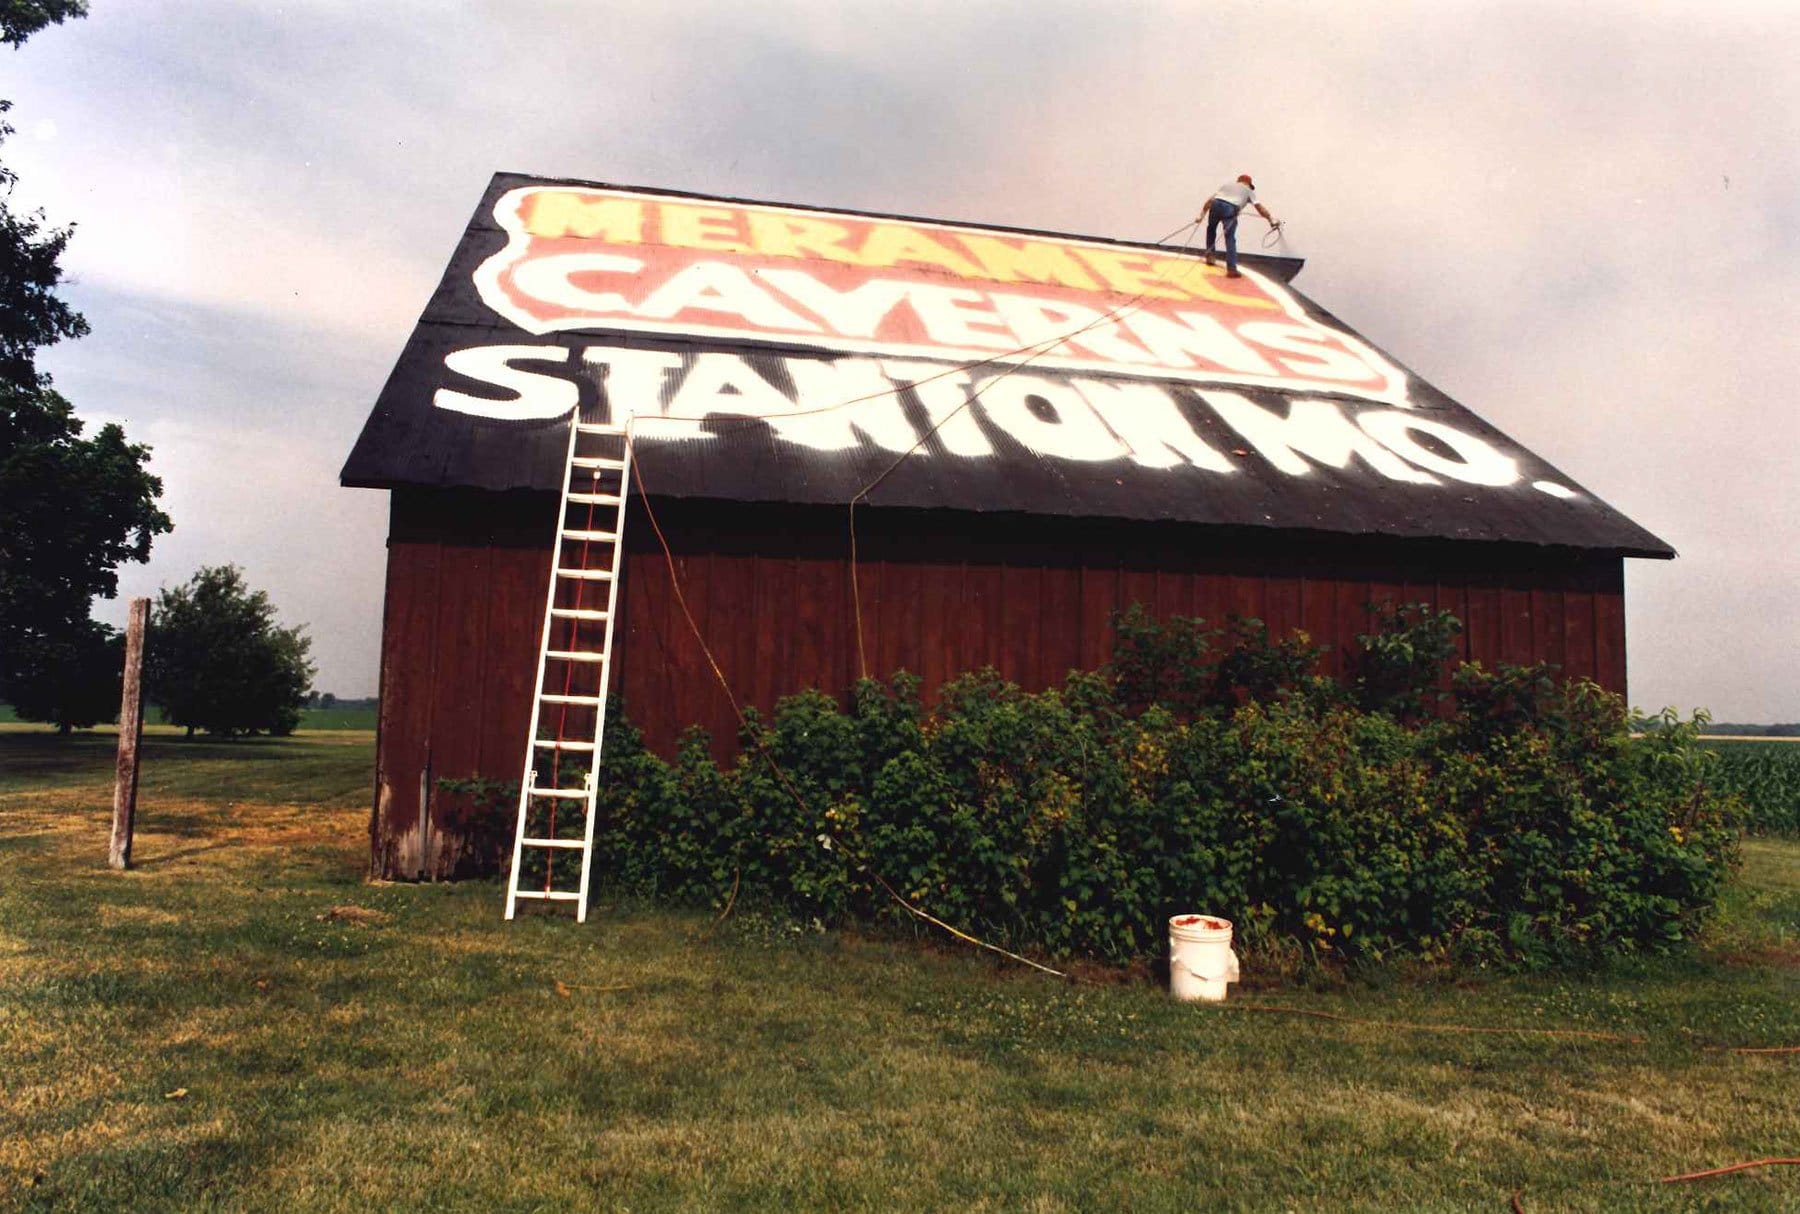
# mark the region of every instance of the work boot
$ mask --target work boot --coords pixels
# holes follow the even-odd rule
[[[1204,264],[1208,266],[1214,266],[1216,263],[1212,254],[1209,253],[1204,256]]]
[[[1225,277],[1234,279],[1243,277],[1242,273],[1236,269],[1227,270]]]

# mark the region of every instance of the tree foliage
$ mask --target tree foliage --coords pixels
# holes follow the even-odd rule
[[[30,36],[51,24],[59,24],[69,17],[84,17],[87,12],[87,0],[0,0],[0,45],[19,46]]]
[[[6,202],[16,175],[0,164],[0,695],[28,718],[68,723],[93,714],[89,662],[106,631],[90,619],[92,598],[117,594],[117,566],[126,561],[147,561],[153,537],[171,530],[171,521],[156,505],[163,484],[148,471],[149,447],[129,442],[120,426],[109,423],[91,435],[35,362],[39,349],[87,333],[86,321],[55,292],[62,281],[60,262],[74,229],[49,227],[42,212],[17,213]],[[85,4],[69,0],[0,0],[0,43],[17,46],[39,28],[85,13]],[[13,131],[0,119],[0,143]],[[0,100],[0,115],[11,106]]]
[[[9,664],[13,672],[8,689],[9,702],[22,719],[54,723],[62,733],[114,720],[120,710],[124,648],[124,634],[100,622],[86,621],[83,627],[56,636],[31,636]]]
[[[296,727],[315,669],[308,657],[311,642],[301,625],[285,629],[277,624],[275,607],[265,592],[250,589],[237,566],[202,567],[185,585],[158,594],[146,657],[147,694],[173,724],[223,737],[262,732],[285,736]]]

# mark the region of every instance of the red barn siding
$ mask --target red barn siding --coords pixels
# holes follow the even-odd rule
[[[1261,617],[1276,633],[1302,626],[1328,647],[1327,668],[1340,673],[1343,652],[1368,625],[1362,604],[1383,599],[1431,602],[1464,618],[1466,656],[1483,662],[1549,660],[1622,693],[1625,689],[1622,562],[1619,557],[1510,546],[1358,540],[1300,534],[913,512],[859,511],[857,587],[852,588],[843,511],[669,501],[657,506],[690,614],[742,704],[768,710],[779,697],[810,686],[841,693],[861,671],[855,601],[860,589],[862,645],[872,675],[907,669],[924,676],[928,692],[953,674],[987,665],[1033,690],[1105,660],[1110,651],[1109,616],[1132,602],[1221,622],[1231,613]],[[555,503],[542,495],[396,491],[393,499],[382,666],[382,701],[371,863],[385,877],[454,876],[490,865],[492,823],[473,818],[467,799],[438,788],[441,778],[515,779],[523,758]],[[722,755],[734,745],[736,719],[678,604],[667,559],[635,503],[628,524],[615,688],[652,747],[668,754],[687,725],[704,725]]]

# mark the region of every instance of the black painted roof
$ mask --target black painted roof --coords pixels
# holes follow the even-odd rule
[[[634,411],[643,489],[662,496],[842,506],[866,488],[866,505],[1183,522],[1402,537],[1519,542],[1656,557],[1674,556],[1670,547],[1375,348],[1290,285],[1298,260],[1247,255],[1244,280],[1226,281],[1181,248],[502,174],[494,177],[341,472],[346,486],[553,489],[560,483],[570,404],[592,420]],[[1049,326],[1075,343],[1027,352],[1015,348]],[[901,300],[873,322],[855,320],[855,301]],[[1040,257],[1030,272],[1007,268],[1020,248]]]

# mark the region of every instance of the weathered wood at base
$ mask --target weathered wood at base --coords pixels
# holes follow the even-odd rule
[[[135,598],[130,603],[118,732],[118,743],[109,862],[113,869],[124,870],[130,867],[139,772],[139,761],[142,726],[142,689],[141,674],[149,607],[148,598]]]

